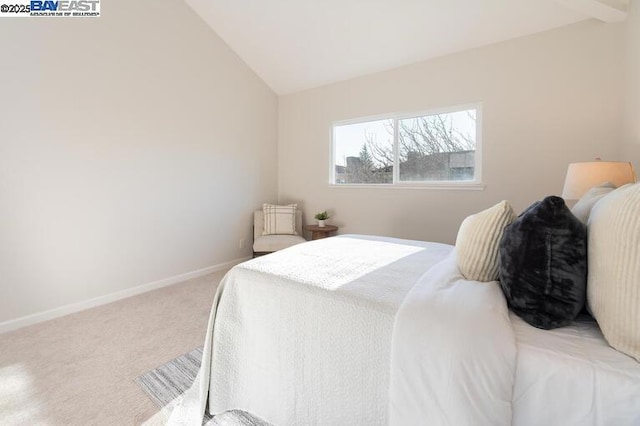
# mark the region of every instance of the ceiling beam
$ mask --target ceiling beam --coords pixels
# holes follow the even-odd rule
[[[565,6],[583,13],[594,18],[608,23],[612,23],[624,21],[626,19],[628,12],[628,0],[555,0],[559,3]]]

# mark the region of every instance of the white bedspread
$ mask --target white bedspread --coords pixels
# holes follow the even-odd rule
[[[276,425],[346,425],[351,424],[384,425],[388,423],[388,398],[391,337],[396,313],[407,293],[426,271],[449,254],[453,248],[449,245],[363,236],[343,236],[300,245],[239,265],[231,270],[222,282],[215,299],[204,349],[203,363],[196,382],[172,414],[170,424],[198,425],[208,396],[210,412],[215,413],[234,408],[248,411]]]

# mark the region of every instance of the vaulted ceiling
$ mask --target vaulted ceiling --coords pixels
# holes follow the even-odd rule
[[[607,21],[624,19],[627,0],[185,0],[240,57],[278,94],[287,94],[468,49],[559,27],[594,17]]]

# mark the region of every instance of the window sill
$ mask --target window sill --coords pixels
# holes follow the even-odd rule
[[[360,189],[387,189],[396,190],[400,189],[415,190],[452,190],[475,191],[480,191],[484,190],[486,186],[484,183],[470,182],[434,182],[430,183],[417,183],[395,184],[338,184],[330,183],[329,188]]]

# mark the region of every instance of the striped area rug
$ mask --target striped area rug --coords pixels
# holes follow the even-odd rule
[[[189,388],[195,379],[200,367],[203,348],[199,347],[135,378],[134,380],[153,402],[158,408],[162,408]],[[206,413],[205,422],[212,418]]]
[[[147,395],[158,408],[162,408],[189,389],[196,377],[200,368],[200,363],[202,359],[202,347],[195,349],[168,362],[133,379]],[[204,423],[207,423],[212,417],[205,413]]]
[[[134,380],[158,408],[162,408],[189,388],[195,379],[200,367],[202,356],[202,347],[195,349],[137,377]],[[206,413],[202,423],[206,426],[271,426],[270,424],[242,410],[229,410],[213,417]]]

